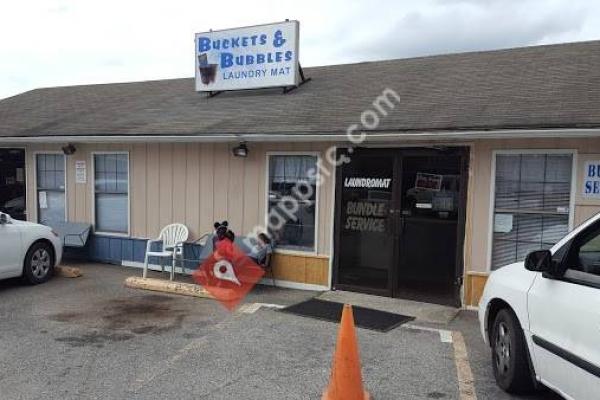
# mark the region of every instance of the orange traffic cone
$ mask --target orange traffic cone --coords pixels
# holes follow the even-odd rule
[[[370,395],[364,390],[362,379],[361,366],[352,310],[351,305],[344,305],[332,367],[329,385],[322,397],[322,400],[370,400]]]

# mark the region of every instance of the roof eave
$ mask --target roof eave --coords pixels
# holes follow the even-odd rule
[[[46,143],[126,143],[149,142],[259,142],[277,142],[282,141],[291,142],[349,142],[348,136],[344,133],[313,133],[278,134],[270,133],[234,134],[158,135],[49,135],[0,137],[0,143],[38,143],[42,141]],[[553,128],[551,129],[520,129],[449,131],[391,131],[381,132],[373,131],[367,132],[367,142],[424,141],[454,140],[499,139],[550,138],[575,138],[600,137],[600,128]]]

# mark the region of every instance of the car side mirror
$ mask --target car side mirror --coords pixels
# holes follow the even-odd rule
[[[525,268],[530,271],[538,272],[542,272],[544,277],[553,278],[558,278],[562,275],[559,270],[559,263],[553,261],[552,257],[552,253],[548,250],[538,250],[532,252],[528,254],[525,260]]]
[[[4,213],[0,213],[0,225],[9,224],[11,223],[11,218],[8,214]]]
[[[552,253],[548,250],[538,250],[529,253],[526,257],[525,262],[525,268],[530,271],[539,272],[547,272],[551,269],[552,259]]]

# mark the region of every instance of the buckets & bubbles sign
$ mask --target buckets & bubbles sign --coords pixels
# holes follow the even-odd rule
[[[298,71],[298,49],[299,25],[298,21],[286,21],[280,23],[200,33],[196,34],[195,40],[196,54],[196,91],[212,91],[235,90],[297,85],[299,76]]]

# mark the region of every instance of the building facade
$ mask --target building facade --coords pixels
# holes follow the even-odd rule
[[[600,211],[600,195],[594,167],[600,165],[600,73],[593,67],[600,58],[600,42],[571,44],[306,69],[313,81],[286,95],[272,89],[247,93],[225,93],[210,99],[193,91],[193,79],[36,90],[0,102],[0,204],[11,216],[48,224],[59,221],[92,223],[93,233],[84,254],[93,260],[140,267],[147,239],[156,237],[163,226],[173,222],[184,223],[192,232],[185,257],[192,261],[199,255],[193,241],[212,231],[213,221],[227,220],[236,234],[246,236],[268,225],[271,214],[301,181],[310,193],[299,200],[294,216],[273,233],[277,241],[273,270],[280,286],[318,290],[341,289],[455,305],[476,305],[491,270],[523,259],[529,251],[550,246],[572,228]],[[248,148],[248,157],[235,157],[231,151],[243,142]],[[393,97],[381,98],[387,87],[400,96],[396,105]],[[367,132],[359,144],[347,133]]]

